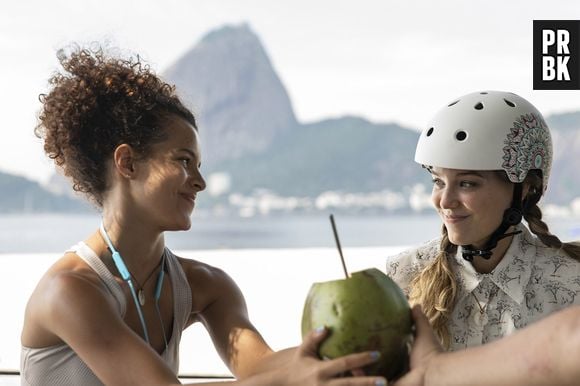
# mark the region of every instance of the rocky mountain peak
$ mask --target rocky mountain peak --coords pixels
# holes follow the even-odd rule
[[[204,164],[210,165],[223,160],[234,159],[244,155],[260,153],[270,145],[274,137],[296,125],[296,120],[289,97],[258,37],[246,23],[238,26],[227,26],[210,32],[171,66],[164,75],[170,82],[175,83],[180,93],[191,106],[198,119],[204,155]]]

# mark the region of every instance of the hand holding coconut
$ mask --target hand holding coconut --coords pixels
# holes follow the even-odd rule
[[[410,308],[402,291],[389,277],[376,269],[368,269],[348,276],[334,222],[331,216],[335,237],[347,279],[313,284],[306,300],[302,321],[302,333],[304,337],[316,327],[325,326],[330,330],[330,335],[320,346],[318,353],[322,358],[331,359],[342,357],[349,354],[365,351],[375,351],[380,353],[380,359],[375,363],[364,368],[366,374],[383,376],[390,380],[400,377],[408,368],[408,347],[412,338],[412,322]]]
[[[386,378],[374,376],[359,376],[352,378],[347,378],[337,379],[337,376],[358,369],[370,366],[380,360],[380,353],[376,351],[370,351],[351,354],[333,360],[321,361],[318,358],[318,349],[320,345],[328,336],[328,330],[324,328],[317,328],[305,334],[302,344],[293,353],[293,359],[288,369],[288,378],[283,381],[285,385],[297,385],[326,384],[325,382],[334,386],[360,385],[379,386],[387,386]]]
[[[383,376],[390,380],[395,379],[403,374],[408,368],[408,348],[412,335],[412,322],[409,306],[402,292],[396,284],[380,271],[373,268],[352,274],[348,279],[313,284],[307,298],[302,319],[302,332],[304,336],[316,326],[326,326],[330,331],[330,336],[321,344],[318,352],[321,357],[329,359],[338,358],[348,354],[371,350],[380,352],[380,358],[377,362],[364,367],[366,374]]]

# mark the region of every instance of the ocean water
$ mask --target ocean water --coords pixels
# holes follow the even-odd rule
[[[199,217],[194,214],[191,229],[185,232],[172,232],[166,233],[167,244],[172,248],[186,250],[210,249],[287,248],[331,247],[335,245],[328,215],[294,215],[271,217],[232,218]],[[51,252],[58,253],[82,239],[98,228],[101,219],[95,214],[70,215],[52,214],[29,214],[25,215],[0,215],[0,253],[40,253]],[[434,215],[422,216],[335,216],[342,245],[360,247],[411,244],[424,240],[439,234],[440,220]]]
[[[188,250],[237,249],[333,248],[335,243],[328,216],[324,215],[293,215],[269,217],[237,218],[227,218],[205,217],[194,214],[190,231],[166,233],[167,245],[174,249]],[[60,253],[68,247],[83,239],[98,228],[101,218],[96,214],[71,215],[55,214],[8,215],[0,214],[0,254],[11,253]],[[440,235],[440,220],[436,214],[407,216],[365,216],[339,215],[335,217],[342,245],[346,247],[365,247],[415,245]],[[580,239],[580,218],[548,218],[547,222],[551,230],[563,240]]]

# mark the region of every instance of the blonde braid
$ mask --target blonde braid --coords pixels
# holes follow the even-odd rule
[[[454,256],[458,247],[449,241],[446,228],[443,224],[442,231],[443,235],[440,246],[440,251],[433,261],[418,275],[411,281],[409,298],[412,305],[417,304],[421,304],[423,310],[430,322],[437,336],[445,348],[449,348],[450,342],[450,335],[447,326],[447,322],[453,308],[457,291],[457,286],[454,274],[449,263],[449,257]]]
[[[580,243],[576,242],[562,242],[557,236],[552,234],[549,229],[547,224],[542,219],[542,213],[537,204],[541,197],[542,185],[542,180],[540,175],[532,171],[527,175],[526,180],[530,186],[529,193],[526,197],[523,204],[523,212],[524,218],[528,224],[530,229],[546,246],[564,251],[568,256],[580,262]]]

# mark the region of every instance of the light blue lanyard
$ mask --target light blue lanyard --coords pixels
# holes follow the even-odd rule
[[[113,261],[123,280],[128,283],[143,329],[144,337],[147,343],[150,343],[147,327],[143,313],[131,278],[131,275],[127,267],[118,251],[114,247],[104,227],[102,222],[100,226],[100,231],[107,244],[112,256]],[[161,291],[159,280],[156,290],[156,301],[158,300],[157,293]],[[163,266],[161,271],[163,273]]]

